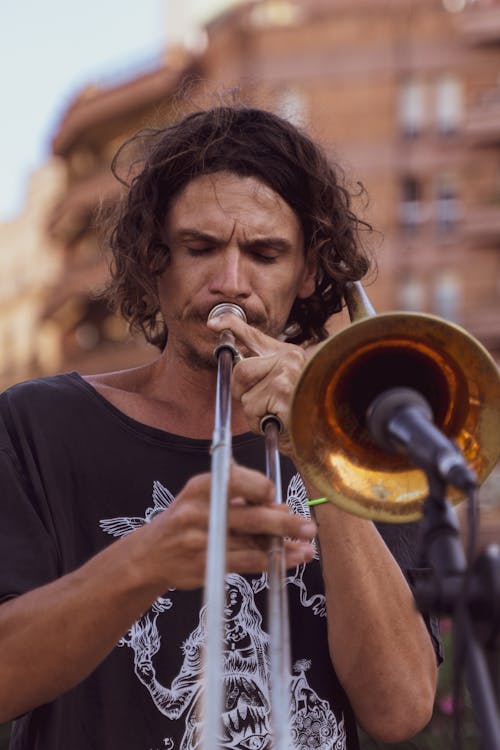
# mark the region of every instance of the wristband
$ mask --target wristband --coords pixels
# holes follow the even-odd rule
[[[320,497],[322,498],[311,499],[305,502],[308,507],[314,506],[328,502],[328,498],[326,497]]]

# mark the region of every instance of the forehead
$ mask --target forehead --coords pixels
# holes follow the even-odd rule
[[[294,211],[284,199],[264,182],[255,177],[241,177],[230,172],[217,172],[198,176],[190,181],[174,199],[167,213],[167,228],[171,230],[183,228],[184,223],[201,228],[210,229],[212,225],[230,222],[242,224],[257,231],[272,228],[281,227],[283,231],[300,231],[300,222]]]

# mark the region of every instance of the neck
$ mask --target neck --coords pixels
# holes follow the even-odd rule
[[[194,368],[181,358],[176,357],[168,348],[151,366],[150,373],[140,390],[143,396],[163,404],[169,419],[171,431],[207,439],[211,438],[214,426],[217,377],[217,368]],[[239,434],[248,431],[248,425],[240,403],[233,400],[231,427],[233,434]]]

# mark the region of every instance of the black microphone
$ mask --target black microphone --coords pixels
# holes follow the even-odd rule
[[[378,446],[387,451],[405,453],[416,466],[427,472],[432,472],[446,482],[464,491],[468,491],[477,486],[477,479],[475,473],[467,464],[463,455],[455,443],[444,435],[434,424],[431,407],[423,395],[413,389],[404,387],[395,387],[387,390],[378,395],[371,403],[367,411],[367,425],[372,437]]]

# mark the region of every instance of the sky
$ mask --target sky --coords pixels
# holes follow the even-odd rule
[[[201,19],[225,4],[219,0],[84,0],[0,0],[0,168],[2,172],[0,183],[0,222],[16,216],[22,209],[29,175],[45,161],[50,152],[51,139],[64,112],[75,96],[89,83],[123,80],[151,68],[160,58],[166,42],[169,22],[175,9]]]

